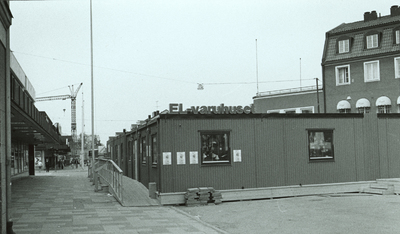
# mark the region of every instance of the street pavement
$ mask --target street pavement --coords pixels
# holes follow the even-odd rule
[[[21,175],[12,178],[12,205],[11,212],[14,224],[13,229],[17,234],[30,233],[128,233],[247,233],[280,233],[308,233],[353,233],[357,234],[374,233],[400,233],[400,196],[396,195],[346,194],[332,194],[328,195],[296,197],[255,201],[225,202],[219,205],[212,205],[193,207],[177,206],[162,206],[151,204],[140,198],[136,202],[142,202],[143,206],[139,206],[135,203],[132,207],[123,206],[111,195],[104,191],[94,192],[94,188],[87,175],[87,170],[66,168],[68,169],[47,172],[43,171],[37,171],[35,176]]]
[[[189,215],[177,208],[170,206],[122,207],[112,195],[106,192],[94,192],[94,188],[87,175],[87,170],[81,168],[77,169],[66,168],[61,170],[46,172],[42,170],[36,172],[35,176],[21,175],[12,178],[12,197],[11,212],[14,232],[18,234],[49,233],[94,233],[98,234],[106,233],[227,233],[219,229]]]

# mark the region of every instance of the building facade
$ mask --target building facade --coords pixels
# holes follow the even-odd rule
[[[282,114],[305,113],[322,113],[324,110],[324,106],[322,84],[317,86],[310,86],[288,89],[279,90],[262,92],[258,93],[253,99],[253,103],[256,113],[278,113]]]
[[[107,144],[111,157],[124,172],[124,175],[137,180],[147,186],[151,183],[155,183],[158,196],[162,198],[171,194],[183,194],[188,188],[201,187],[212,187],[218,190],[240,190],[287,186],[369,181],[381,178],[399,178],[400,172],[397,168],[400,162],[398,155],[400,145],[396,143],[400,137],[399,114],[389,114],[367,115],[355,113],[345,114],[334,113],[328,114],[307,114],[285,115],[263,114],[250,112],[234,113],[208,112],[198,113],[170,110],[169,113],[155,114],[130,131],[125,131],[110,138]]]
[[[364,13],[364,20],[351,23],[344,23],[331,30],[326,33],[326,37],[322,60],[323,84],[325,105],[327,113],[333,113],[337,112],[344,113],[399,113],[400,95],[400,9],[397,5],[390,8],[390,15],[384,16],[379,15],[374,11]]]
[[[11,120],[10,101],[10,95],[9,91],[10,83],[10,28],[12,20],[12,16],[9,5],[9,0],[0,1],[0,154],[1,192],[1,224],[0,222],[1,229],[1,233],[7,233],[7,225],[11,225],[11,218],[9,206],[11,202],[11,176],[10,167],[7,166],[11,159],[11,133],[10,124]]]

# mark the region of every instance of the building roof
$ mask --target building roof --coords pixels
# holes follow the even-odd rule
[[[327,62],[338,62],[344,60],[356,58],[365,58],[372,57],[383,54],[396,53],[400,52],[400,44],[393,43],[394,39],[393,29],[398,26],[400,26],[400,6],[395,5],[390,8],[390,15],[383,16],[377,15],[376,11],[368,12],[364,12],[364,20],[350,23],[344,23],[327,32],[323,56],[322,61],[323,65]],[[369,49],[365,49],[365,33],[372,30],[376,30],[380,33],[379,48]],[[348,37],[350,40],[350,52],[344,53],[338,53],[338,46],[337,41],[344,37]]]
[[[364,20],[350,23],[344,23],[331,30],[327,32],[330,35],[340,34],[348,32],[362,30],[375,27],[378,26],[382,26],[392,24],[398,22],[400,23],[400,15],[396,16],[387,15],[387,16],[378,17],[378,18],[374,20],[370,20],[366,22]]]

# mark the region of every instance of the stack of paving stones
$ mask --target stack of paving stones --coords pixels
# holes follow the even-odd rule
[[[200,203],[200,205],[207,205],[210,199],[210,188],[208,187],[199,187],[199,190],[198,195],[199,195],[198,199]]]
[[[200,205],[200,201],[198,200],[198,196],[199,188],[189,188],[185,194],[185,202],[186,206],[195,206]]]
[[[220,191],[217,191],[212,188],[212,190],[210,192],[210,199],[212,203],[217,204],[221,204],[222,202],[222,195]]]
[[[200,187],[198,188],[189,188],[185,194],[185,205],[188,206],[208,205],[209,203],[218,204],[222,203],[222,196],[220,191],[216,191],[213,187]]]

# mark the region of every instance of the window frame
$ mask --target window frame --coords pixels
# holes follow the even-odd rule
[[[364,82],[371,82],[380,81],[380,64],[379,60],[375,60],[373,61],[364,62],[363,64],[364,72]],[[375,79],[368,79],[368,75],[366,66],[370,64],[374,64],[375,62],[377,65],[377,78]]]
[[[377,33],[372,33],[365,36],[366,44],[366,49],[374,49],[379,47],[379,33],[375,32]],[[371,40],[372,38],[372,42]]]
[[[348,38],[346,39],[344,39],[338,40],[338,53],[341,54],[350,52],[350,39]]]
[[[365,114],[370,113],[370,109],[372,108],[369,107],[358,107],[357,110],[358,114],[359,113]]]
[[[231,130],[199,130],[200,144],[200,148],[201,166],[224,165],[231,165],[232,161],[231,142]],[[209,151],[214,147],[210,145],[210,141],[216,141],[217,147],[215,148],[219,148],[218,153],[213,155],[217,157],[211,156],[210,161],[205,159],[210,157],[210,155],[207,155],[207,151]],[[226,136],[225,142],[222,142],[222,138],[225,138],[225,134]],[[225,161],[220,159],[226,157]],[[221,149],[222,146],[225,150]],[[215,136],[211,138],[210,136]],[[211,143],[213,145],[215,143]]]
[[[351,84],[350,69],[350,65],[340,65],[342,66],[337,66],[336,65],[335,70],[336,86],[347,85]],[[339,74],[340,69],[345,69],[343,68],[347,68],[347,77],[348,81],[346,82],[345,83],[344,78],[342,83],[340,83],[340,76],[339,78],[340,72]]]
[[[381,105],[376,107],[377,109],[377,113],[391,113],[391,105]]]
[[[142,164],[146,164],[147,163],[146,146],[146,136],[142,137],[141,136],[140,143],[140,153]]]
[[[152,165],[157,165],[158,163],[158,151],[157,138],[157,134],[152,134],[150,138],[151,138],[151,144],[150,142],[151,148],[150,152],[152,163]]]
[[[394,60],[394,65],[395,79],[396,79],[400,78],[400,57],[395,57]]]
[[[322,161],[333,161],[335,160],[334,151],[334,129],[326,128],[322,129],[306,129],[307,133],[308,152],[308,156],[309,162]],[[315,133],[323,133],[324,142],[317,145],[320,148],[314,150],[315,147],[313,145],[317,144],[315,137],[318,135]],[[329,151],[323,152],[323,148],[329,146],[331,148],[327,150]],[[330,141],[325,140],[326,138],[330,139]],[[322,150],[321,148],[320,150],[321,145],[323,147]],[[323,153],[327,153],[327,155],[323,156],[325,154]]]
[[[398,27],[393,28],[392,34],[393,40],[393,44],[395,45],[399,45],[400,43],[400,26],[396,26]]]

